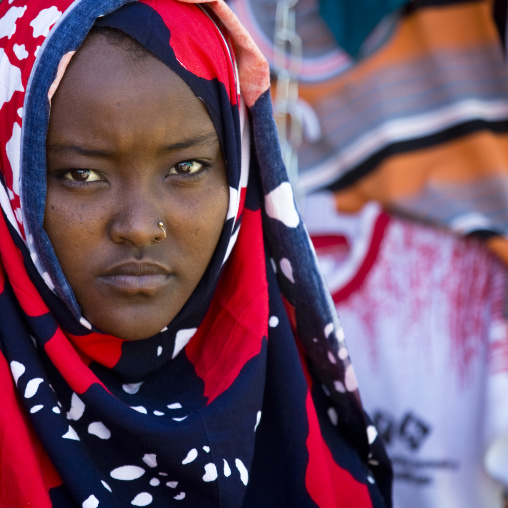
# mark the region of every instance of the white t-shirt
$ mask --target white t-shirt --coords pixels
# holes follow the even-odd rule
[[[385,439],[394,470],[394,508],[502,508],[503,492],[508,484],[508,324],[505,307],[506,299],[507,269],[479,241],[459,238],[447,232],[384,214],[376,204],[369,204],[358,216],[339,216],[325,196],[307,203],[307,221],[325,277],[335,300],[359,383],[362,401]]]

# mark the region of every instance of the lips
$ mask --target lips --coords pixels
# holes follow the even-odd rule
[[[160,264],[148,262],[129,262],[124,264],[116,265],[109,269],[98,278],[100,282],[109,286],[117,291],[128,294],[135,294],[140,293],[149,294],[154,294],[168,284],[171,277],[171,271]]]

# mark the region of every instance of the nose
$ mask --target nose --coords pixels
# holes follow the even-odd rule
[[[109,229],[109,234],[113,242],[130,244],[136,247],[144,247],[160,242],[166,238],[166,228],[164,216],[157,204],[159,202],[156,191],[144,190],[137,188],[123,193],[115,207],[116,211],[113,216]]]

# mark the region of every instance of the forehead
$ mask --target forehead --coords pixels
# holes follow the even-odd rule
[[[202,101],[196,97],[187,84],[166,65],[127,36],[113,40],[105,33],[90,35],[71,61],[53,99],[51,111],[48,138],[71,135],[78,130],[88,136],[99,137],[122,131],[132,135],[142,134],[144,129],[152,132],[162,130],[166,136],[177,134],[183,136],[193,132],[204,133],[215,132],[212,122]]]
[[[107,26],[94,26],[83,42],[82,48],[98,37],[102,37],[110,44],[124,50],[131,58],[133,62],[148,56],[153,56],[151,52],[136,40],[121,30]]]
[[[181,78],[175,79],[175,73],[136,41],[125,35],[99,32],[90,34],[70,62],[57,93],[64,95],[71,93],[76,87],[81,92],[85,92],[89,89],[99,97],[105,94],[111,94],[118,90],[122,91],[133,90],[142,83],[146,84],[145,95],[151,93],[155,90],[163,90],[170,85],[174,88],[173,93],[186,90],[190,91]]]

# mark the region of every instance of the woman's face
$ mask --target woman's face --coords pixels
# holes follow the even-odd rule
[[[53,99],[47,141],[47,196],[44,225],[65,274],[87,319],[102,331],[129,340],[143,339],[155,335],[173,319],[191,295],[205,271],[215,249],[226,218],[229,194],[224,161],[216,132],[204,105],[175,73],[152,55],[137,58],[118,45],[113,45],[102,35],[93,35],[74,57]],[[159,227],[159,222],[163,222],[167,237]]]

